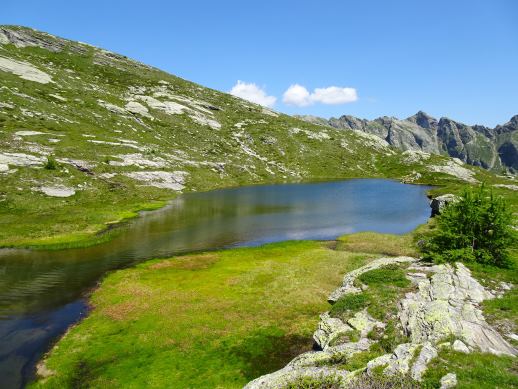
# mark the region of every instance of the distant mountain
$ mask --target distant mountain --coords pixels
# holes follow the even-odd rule
[[[430,153],[446,155],[459,159],[466,163],[497,171],[506,170],[514,173],[518,172],[518,115],[511,118],[509,122],[494,128],[490,128],[479,125],[470,126],[444,117],[438,120],[424,112],[420,111],[407,119],[400,119],[385,116],[372,120],[360,119],[349,115],[345,115],[338,118],[325,119],[312,116],[299,116],[299,118],[315,124],[326,125],[339,129],[343,129],[360,131],[378,136],[394,147],[403,150],[418,150]]]

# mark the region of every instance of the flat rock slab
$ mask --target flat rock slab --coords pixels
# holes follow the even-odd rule
[[[76,193],[74,189],[60,186],[58,187],[51,187],[45,186],[40,188],[40,191],[46,195],[52,197],[59,197],[64,198],[72,196]]]
[[[434,343],[451,336],[463,341],[464,346],[499,355],[517,355],[518,353],[497,331],[486,322],[478,305],[484,300],[494,298],[493,294],[488,291],[475,279],[471,275],[470,271],[461,262],[454,265],[440,265],[430,267],[430,271],[434,273],[431,278],[421,279],[417,284],[418,291],[414,293],[408,293],[399,306],[400,310],[399,315],[404,331],[410,336],[412,343],[423,343],[427,341]],[[466,349],[457,342],[458,348]]]
[[[168,189],[176,191],[180,191],[184,188],[184,184],[185,178],[188,174],[187,172],[179,171],[172,172],[162,171],[139,171],[137,172],[133,172],[125,173],[126,176],[135,180],[143,182],[147,185],[165,189]]]
[[[46,73],[38,69],[32,65],[26,62],[18,61],[8,58],[0,56],[0,71],[8,72],[16,75],[23,79],[40,83],[45,84],[52,82],[52,77]]]

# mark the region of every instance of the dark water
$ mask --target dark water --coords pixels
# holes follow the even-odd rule
[[[31,378],[35,364],[56,338],[86,313],[85,292],[97,283],[107,271],[129,266],[142,260],[185,252],[244,245],[257,245],[268,242],[307,239],[333,239],[343,234],[366,230],[399,234],[410,231],[427,220],[430,212],[425,192],[429,187],[406,185],[386,180],[351,180],[339,182],[248,187],[182,195],[165,208],[158,211],[145,212],[126,227],[110,242],[89,248],[54,251],[0,250],[0,388],[14,388],[22,386]]]

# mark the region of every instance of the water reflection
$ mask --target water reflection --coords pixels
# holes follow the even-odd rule
[[[429,213],[428,203],[424,193],[428,187],[411,186],[385,180],[350,180],[352,181],[312,184],[259,186],[183,195],[162,210],[143,213],[140,218],[130,223],[110,242],[89,248],[52,251],[0,250],[0,378],[8,371],[13,379],[2,381],[2,387],[17,387],[34,361],[55,337],[78,318],[86,308],[80,299],[85,290],[93,286],[107,271],[127,266],[146,259],[191,251],[245,245],[256,245],[268,242],[295,239],[332,239],[342,234],[368,230],[392,233],[405,233],[427,220]]]

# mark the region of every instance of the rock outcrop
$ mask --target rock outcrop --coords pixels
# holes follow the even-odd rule
[[[429,341],[435,344],[446,338],[455,337],[458,341],[453,346],[464,351],[478,350],[498,355],[506,355],[517,356],[518,352],[492,327],[486,322],[478,305],[485,300],[494,298],[493,294],[485,289],[479,282],[472,277],[470,271],[461,262],[454,265],[418,266],[410,267],[428,275],[420,279],[410,278],[417,286],[417,291],[409,294],[400,302],[399,313],[400,320],[404,330],[414,344],[422,344]]]
[[[370,376],[380,369],[385,375],[392,376],[408,375],[415,381],[421,381],[429,363],[438,356],[441,347],[452,347],[455,351],[467,353],[478,351],[501,355],[517,356],[518,351],[485,321],[479,305],[483,300],[495,298],[495,294],[484,288],[461,263],[430,266],[420,263],[416,259],[407,257],[377,259],[347,274],[344,278],[342,286],[332,293],[329,299],[332,303],[347,294],[361,293],[363,288],[359,286],[357,278],[362,274],[381,267],[396,264],[408,264],[407,277],[415,287],[414,291],[408,293],[399,301],[397,323],[408,336],[408,342],[397,345],[392,352],[372,359],[361,370],[349,371],[340,367],[341,363],[356,354],[369,349],[376,342],[366,336],[373,328],[384,329],[387,324],[376,321],[363,309],[346,322],[327,313],[323,314],[313,338],[322,351],[310,351],[297,357],[281,370],[260,377],[250,382],[244,389],[266,389],[281,388],[298,379],[309,377],[317,380],[330,377],[340,380],[344,388],[352,387],[355,378],[365,375]],[[441,388],[452,388],[458,384],[455,373],[449,373],[440,380]],[[352,342],[347,335],[353,331],[360,335],[360,340]],[[453,345],[443,340],[455,338]]]
[[[458,196],[456,196],[452,194],[446,194],[444,195],[438,196],[434,198],[430,201],[430,206],[432,211],[431,216],[435,216],[440,214],[443,209],[449,204],[458,200]]]

